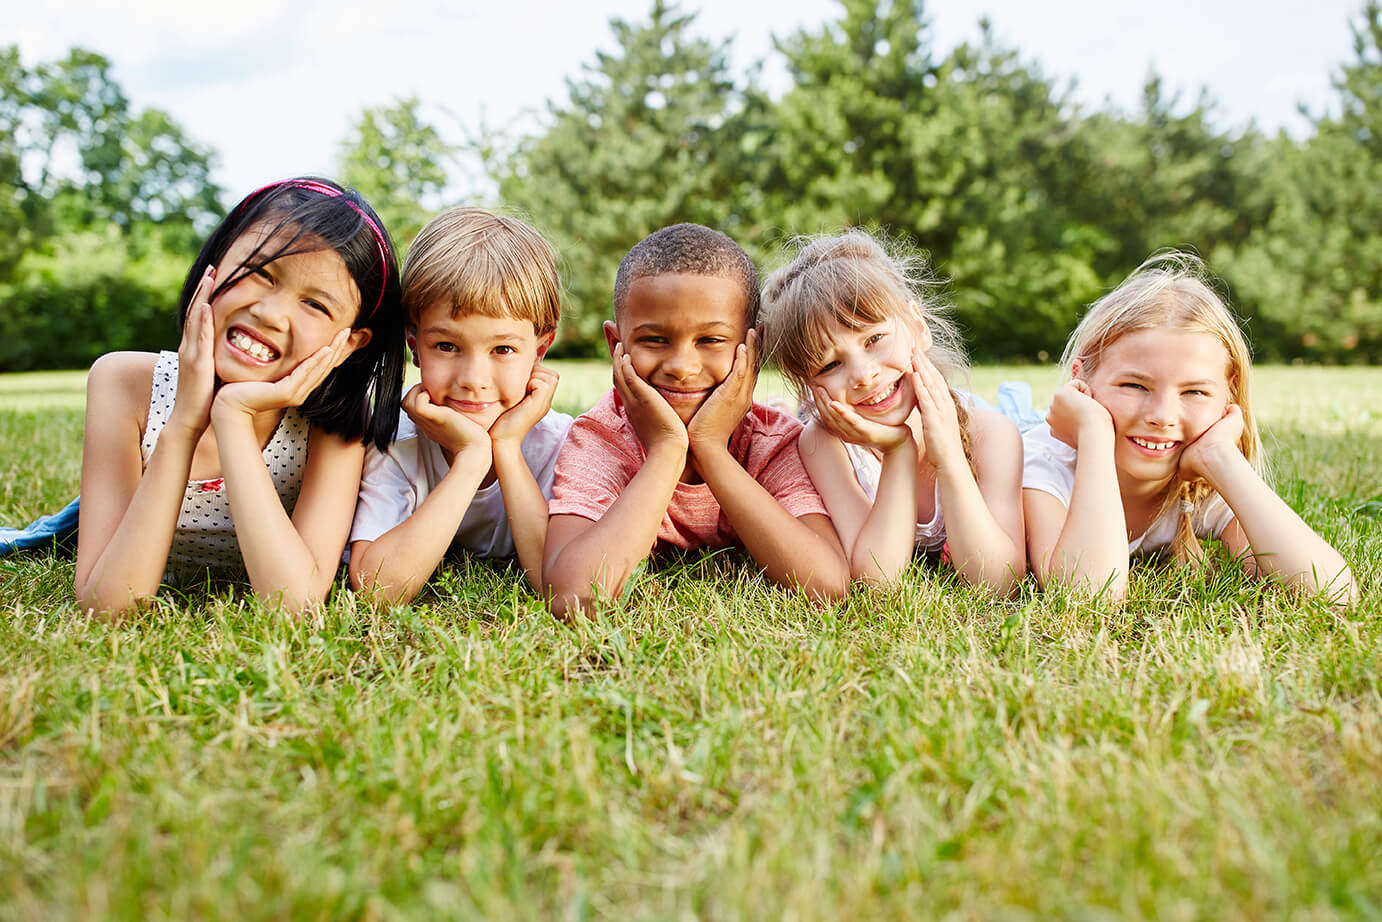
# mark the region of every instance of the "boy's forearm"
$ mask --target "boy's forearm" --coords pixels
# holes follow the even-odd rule
[[[555,598],[580,600],[588,597],[593,587],[611,597],[617,596],[637,565],[649,555],[686,463],[685,451],[675,446],[664,449],[654,449],[618,497],[590,527],[561,547],[549,548],[543,573],[543,584]]]
[[[542,568],[548,517],[548,502],[521,452],[521,443],[495,442],[493,452],[494,466],[514,540],[515,551],[529,584],[536,590],[542,589]]]
[[[455,536],[460,524],[488,470],[488,456],[483,452],[457,454],[449,471],[412,514],[370,544],[359,561],[352,554],[351,571],[356,588],[371,590],[377,597],[389,601],[412,601],[437,568]]]
[[[1125,591],[1129,562],[1126,525],[1110,433],[1108,438],[1082,438],[1078,451],[1074,482],[1067,514],[1058,540],[1047,561],[1047,579],[1066,585],[1081,586],[1096,592],[1108,587],[1115,599],[1121,599]]]
[[[736,535],[771,580],[780,585],[797,586],[817,596],[827,598],[839,597],[847,591],[850,579],[849,564],[838,541],[831,542],[787,511],[727,450],[703,449],[696,454],[697,470],[710,488]]]
[[[1303,521],[1295,511],[1260,478],[1237,449],[1209,459],[1206,479],[1229,506],[1247,537],[1257,569],[1261,572],[1272,574],[1302,589],[1325,592],[1339,603],[1351,603],[1357,599],[1357,587],[1350,569],[1342,555]]]

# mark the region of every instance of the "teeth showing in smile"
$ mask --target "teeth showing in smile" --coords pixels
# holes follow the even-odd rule
[[[1137,437],[1130,437],[1135,444],[1150,450],[1167,450],[1174,447],[1177,443],[1174,441],[1156,442]]]
[[[896,391],[900,384],[900,378],[890,386],[876,395],[866,400],[860,402],[857,406],[866,407],[874,406],[890,398]]]
[[[260,361],[272,361],[278,357],[278,353],[270,347],[237,329],[232,329],[229,333],[227,338],[230,344]]]

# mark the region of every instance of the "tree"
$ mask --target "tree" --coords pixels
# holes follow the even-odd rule
[[[739,219],[735,206],[741,191],[732,165],[741,155],[747,98],[730,77],[726,56],[728,45],[691,36],[692,16],[661,0],[655,0],[646,23],[610,20],[618,50],[597,53],[595,64],[584,67],[581,79],[567,81],[567,99],[549,107],[547,124],[540,132],[518,139],[507,152],[489,154],[488,169],[505,203],[525,213],[555,243],[563,259],[568,297],[562,325],[562,351],[599,349],[601,322],[610,315],[610,296],[618,264],[629,248],[654,229],[686,220],[716,227],[734,235]]]
[[[1371,0],[1364,6],[1361,23],[1353,27],[1355,57],[1333,81],[1339,96],[1339,113],[1314,118],[1315,134],[1301,145],[1282,137],[1277,143],[1280,192],[1267,223],[1254,232],[1244,247],[1224,260],[1223,271],[1254,315],[1254,341],[1260,352],[1275,357],[1302,355],[1323,360],[1382,362],[1382,4]]]
[[[402,252],[437,208],[448,181],[447,165],[455,159],[455,150],[443,140],[435,128],[422,120],[419,111],[421,103],[415,96],[384,106],[365,109],[341,144],[340,173],[344,182],[356,188],[373,206]]]
[[[963,44],[940,62],[934,57],[921,1],[842,0],[840,18],[815,32],[803,30],[776,45],[787,58],[794,85],[775,108],[773,140],[763,158],[767,207],[791,230],[833,232],[852,225],[873,226],[921,246],[939,272],[951,278],[957,314],[976,352],[985,357],[1029,356],[1058,347],[1078,307],[1098,286],[1090,265],[1095,235],[1070,218],[1058,192],[1080,168],[1065,101],[1036,69],[996,44],[986,23],[979,46]]]

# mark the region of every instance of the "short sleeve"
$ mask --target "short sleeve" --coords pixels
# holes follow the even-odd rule
[[[598,521],[615,501],[636,473],[643,459],[632,456],[625,441],[605,424],[585,414],[573,421],[556,458],[549,507],[549,515],[572,514]]]
[[[794,517],[810,514],[829,515],[800,457],[799,438],[803,426],[796,420],[771,408],[753,405],[751,427],[747,435],[753,441],[739,451],[731,450],[735,455],[742,458],[747,472]]]
[[[1073,491],[1076,453],[1073,448],[1051,435],[1049,425],[1043,423],[1022,433],[1024,457],[1022,485],[1024,489],[1032,489],[1047,493],[1055,497],[1068,507]]]
[[[1200,504],[1192,518],[1197,536],[1219,538],[1235,518],[1235,514],[1225,501],[1216,493],[1207,501]]]
[[[413,479],[420,476],[421,464],[417,456],[421,446],[421,438],[413,438],[395,442],[383,453],[372,445],[367,449],[350,541],[374,541],[407,519],[420,504],[419,491]]]

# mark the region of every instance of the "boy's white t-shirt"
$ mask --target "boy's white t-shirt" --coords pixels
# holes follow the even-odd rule
[[[1044,422],[1023,432],[1024,461],[1023,468],[1023,488],[1039,490],[1056,497],[1068,508],[1073,490],[1075,475],[1076,452],[1074,448],[1052,435],[1049,425]],[[1179,506],[1173,503],[1165,507],[1144,533],[1129,542],[1129,553],[1151,553],[1169,547],[1174,541],[1179,522],[1180,512]],[[1191,516],[1192,525],[1198,538],[1218,537],[1234,519],[1234,513],[1218,494],[1214,494],[1207,500],[1197,505]]]
[[[384,453],[371,445],[367,451],[350,541],[374,541],[402,522],[414,512],[449,471],[441,446],[417,431],[414,421],[403,415],[394,441]],[[450,550],[464,550],[481,557],[507,557],[516,554],[511,527],[498,481],[478,489],[460,524]],[[534,425],[522,442],[521,451],[544,497],[551,499],[555,460],[573,418],[553,409]]]

